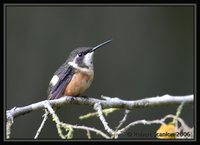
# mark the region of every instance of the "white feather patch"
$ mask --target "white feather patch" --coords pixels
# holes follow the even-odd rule
[[[68,64],[74,68],[79,70],[85,73],[89,73],[92,72],[88,69],[79,67],[76,63],[72,62],[68,62]]]
[[[54,86],[55,85],[56,85],[59,79],[60,78],[56,75],[54,75],[51,80],[50,83],[51,84]]]
[[[89,52],[91,53],[87,53],[85,56],[83,62],[87,65],[85,66],[91,67],[92,66],[93,56],[94,52]]]

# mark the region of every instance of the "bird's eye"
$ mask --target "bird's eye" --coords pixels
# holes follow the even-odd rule
[[[79,53],[78,55],[79,57],[83,56],[83,53]]]

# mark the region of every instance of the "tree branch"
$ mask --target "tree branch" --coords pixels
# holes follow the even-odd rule
[[[15,107],[10,110],[7,110],[6,115],[7,115],[6,134],[6,138],[10,138],[12,124],[13,124],[15,118],[33,111],[45,109],[47,104],[51,107],[55,107],[57,108],[63,106],[67,104],[72,104],[83,105],[94,106],[94,109],[98,111],[97,112],[103,124],[106,129],[111,135],[115,134],[117,135],[123,132],[128,128],[138,123],[147,123],[142,120],[141,122],[136,122],[132,124],[131,124],[123,129],[117,131],[118,133],[117,134],[111,129],[109,127],[103,116],[103,113],[102,108],[123,108],[129,110],[133,109],[134,108],[143,108],[159,106],[164,105],[174,104],[189,103],[193,102],[194,98],[194,96],[193,95],[181,96],[177,96],[163,95],[165,96],[148,98],[132,101],[123,100],[118,98],[112,98],[105,96],[101,97],[106,100],[102,100],[93,98],[75,97],[69,96],[65,96],[59,99],[53,100],[46,100],[26,106],[22,107]],[[93,128],[90,128],[86,129],[88,134],[89,139],[90,135],[89,131],[94,131],[94,129]],[[124,123],[123,119],[120,124],[120,126]],[[126,121],[126,113],[124,117]],[[70,125],[71,129],[72,125]],[[79,129],[83,129],[82,127]],[[36,133],[36,137],[38,136]],[[37,132],[40,132],[40,128],[39,131]]]
[[[42,122],[38,130],[37,131],[35,136],[34,139],[37,139],[41,131],[44,126],[44,125],[48,118],[48,114],[49,114],[47,110],[45,108],[45,114],[42,116],[44,117]]]
[[[102,112],[102,108],[100,104],[101,103],[97,103],[94,105],[94,109],[97,111],[99,118],[101,121],[106,131],[113,136],[114,134],[114,130],[111,129],[108,125],[108,123],[104,117]]]
[[[96,133],[97,134],[98,134],[107,139],[111,138],[110,137],[101,131],[97,129],[89,127],[83,126],[73,125],[64,123],[60,121],[58,117],[55,113],[55,112],[48,102],[45,102],[45,106],[44,104],[45,107],[51,115],[53,119],[54,122],[56,122],[56,126],[59,134],[62,139],[71,139],[73,135],[73,129],[75,129],[86,130],[88,134],[88,131],[91,131]],[[64,135],[62,129],[60,128],[64,128],[66,130],[67,134],[68,135]]]
[[[132,110],[130,109],[139,108],[144,108],[158,106],[166,105],[171,104],[179,104],[183,102],[188,103],[189,103],[193,102],[194,98],[194,96],[193,95],[181,96],[175,96],[166,95],[159,97],[160,96],[155,97],[132,101],[128,101],[117,98],[111,98],[104,100],[102,100],[94,98],[74,97],[70,96],[65,96],[61,98],[54,100],[46,100],[36,103],[27,106],[21,107],[14,107],[13,109],[9,110],[7,110],[7,119],[11,118],[10,117],[14,118],[24,115],[33,111],[45,109],[44,105],[45,101],[48,101],[51,106],[54,107],[58,107],[63,106],[67,104],[72,104],[85,105],[92,106],[97,103],[100,103],[103,109],[106,108],[122,108]]]
[[[124,117],[123,118],[119,123],[119,125],[114,129],[117,130],[125,123],[125,122],[127,118],[128,114],[128,113],[131,111],[126,109],[124,113]]]

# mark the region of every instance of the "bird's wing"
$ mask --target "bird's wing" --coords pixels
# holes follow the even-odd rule
[[[67,65],[68,66],[61,66],[54,74],[54,76],[57,76],[58,78],[57,82],[54,84],[53,84],[50,82],[48,89],[48,99],[50,99],[51,100],[60,98],[64,90],[64,87],[70,82],[74,72],[73,73],[73,68],[71,66]]]

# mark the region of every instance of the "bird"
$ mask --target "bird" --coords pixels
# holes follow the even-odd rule
[[[111,39],[92,47],[79,47],[73,50],[70,54],[68,58],[58,69],[54,74],[51,80],[50,81],[49,86],[47,92],[48,96],[47,98],[48,100],[52,100],[57,99],[64,96],[71,96],[76,97],[82,95],[90,86],[93,80],[94,76],[94,69],[93,60],[94,52],[98,49],[107,44],[111,42],[112,41]]]
[[[111,42],[113,40],[108,40],[94,47],[80,47],[73,50],[69,55],[69,56],[63,64],[57,69],[49,83],[49,86],[47,92],[48,96],[47,99],[49,100],[53,100],[58,99],[64,96],[68,96],[75,97],[82,95],[90,86],[93,80],[94,76],[93,56],[95,51],[105,45]],[[34,138],[37,139],[43,127],[45,122],[48,118],[49,113],[47,109],[45,109],[44,119],[43,120]],[[58,107],[54,107],[55,111]]]

